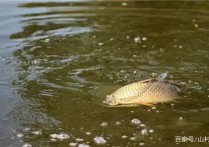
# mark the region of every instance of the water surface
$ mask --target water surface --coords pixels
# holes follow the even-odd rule
[[[209,6],[207,2],[148,2],[98,1],[44,2],[19,2],[0,2],[0,65],[1,69],[0,84],[0,146],[21,146],[28,143],[34,146],[67,146],[71,143],[86,144],[97,146],[94,140],[96,136],[102,137],[107,141],[104,146],[159,146],[166,145],[173,146],[178,145],[201,146],[208,145],[208,141],[192,143],[189,141],[176,143],[176,136],[209,137],[209,79],[208,75],[209,59],[209,39],[208,22]],[[121,86],[157,75],[165,71],[169,72],[169,79],[181,84],[185,92],[184,97],[175,103],[159,104],[152,108],[147,106],[116,108],[105,107],[102,103],[106,96]],[[51,134],[58,134],[63,133],[70,135],[70,139],[60,140],[52,140]],[[134,125],[130,123],[134,119],[139,119],[143,125]]]

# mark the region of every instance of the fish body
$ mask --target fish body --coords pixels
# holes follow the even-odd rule
[[[179,94],[183,92],[182,91],[180,86],[172,82],[165,80],[161,80],[157,78],[155,79],[150,79],[137,82],[130,84],[120,88],[114,92],[110,95],[107,95],[106,99],[104,103],[110,106],[125,105],[137,105],[141,104],[144,105],[148,105],[163,102],[169,102],[179,97]]]

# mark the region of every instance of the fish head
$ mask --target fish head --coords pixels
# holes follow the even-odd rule
[[[113,95],[107,95],[106,98],[107,99],[102,102],[107,105],[112,106],[118,105],[118,102],[115,96]]]

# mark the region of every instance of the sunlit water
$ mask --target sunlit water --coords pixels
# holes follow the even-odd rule
[[[188,140],[184,142],[176,140],[176,136],[209,137],[209,50],[209,32],[208,28],[209,22],[209,6],[207,2],[187,2],[184,6],[182,2],[123,2],[119,1],[113,2],[77,1],[58,3],[35,3],[18,2],[0,2],[0,76],[0,146],[22,146],[28,144],[35,146],[64,146],[83,145],[96,146],[100,144],[107,146],[160,146],[164,145],[169,146],[181,145],[198,146],[208,145],[208,141],[192,143]],[[135,81],[157,76],[165,71],[169,72],[168,78],[182,85],[185,93],[183,98],[176,102],[165,104],[159,104],[154,107],[141,106],[135,107],[121,107],[115,108],[105,107],[102,103],[106,96],[119,87]]]

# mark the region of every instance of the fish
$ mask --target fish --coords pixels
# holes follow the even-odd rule
[[[153,78],[140,81],[129,84],[120,88],[111,94],[106,96],[106,100],[103,101],[104,104],[110,106],[129,106],[144,105],[151,106],[154,104],[168,102],[174,101],[176,99],[180,97],[180,96],[183,92],[181,86],[176,83],[166,80],[164,79],[167,77],[167,73],[164,73],[157,77],[158,78]]]

